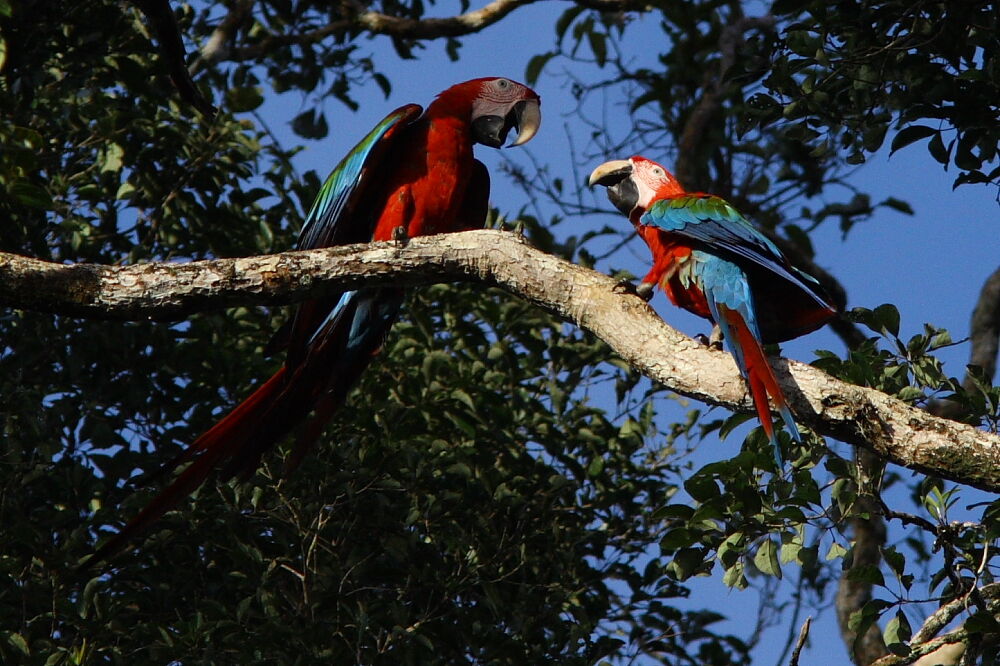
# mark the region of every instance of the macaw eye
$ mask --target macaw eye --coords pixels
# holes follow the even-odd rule
[[[499,89],[503,90],[507,89],[510,85],[510,81],[503,79],[499,79],[496,81],[496,85]]]
[[[655,167],[654,166],[653,171],[654,175],[661,177],[665,174],[664,173],[661,168]]]

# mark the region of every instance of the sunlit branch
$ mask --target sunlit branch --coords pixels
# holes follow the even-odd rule
[[[246,258],[180,263],[154,263],[131,266],[63,265],[0,253],[0,305],[79,316],[121,319],[174,319],[207,310],[241,305],[290,303],[344,289],[377,284],[412,285],[451,281],[471,281],[496,285],[592,332],[634,368],[679,394],[734,410],[749,411],[750,404],[743,382],[729,354],[709,349],[671,328],[640,298],[622,292],[615,279],[534,249],[511,233],[486,230],[413,239],[408,242],[348,246]],[[966,425],[937,418],[876,390],[847,384],[807,365],[776,358],[775,368],[799,422],[821,434],[868,449],[895,464],[993,492],[1000,490],[1000,437]]]

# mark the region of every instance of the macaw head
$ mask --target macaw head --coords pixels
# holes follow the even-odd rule
[[[653,161],[640,156],[634,156],[624,160],[613,160],[602,164],[593,170],[589,179],[589,186],[600,185],[606,186],[609,200],[625,215],[635,223],[639,218],[649,207],[656,200],[685,192],[674,176],[661,165]]]
[[[523,145],[535,135],[541,123],[539,95],[525,85],[506,78],[478,78],[455,85],[440,94],[432,107],[445,108],[454,113],[468,113],[474,142],[496,148],[502,147],[510,130],[516,128],[517,134],[511,146]]]

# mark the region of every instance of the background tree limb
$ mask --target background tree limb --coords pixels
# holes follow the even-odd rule
[[[123,319],[176,318],[200,311],[238,305],[290,303],[334,290],[383,283],[414,285],[446,281],[475,281],[496,285],[574,323],[598,336],[636,369],[678,393],[728,409],[749,411],[749,402],[742,381],[729,354],[708,349],[665,324],[641,298],[621,294],[614,279],[534,249],[511,233],[486,230],[389,243],[348,246],[304,252],[175,264],[154,263],[123,267],[57,264],[6,254],[0,255],[0,305],[79,316]],[[808,365],[779,359],[777,372],[799,421],[819,433],[870,450],[895,464],[993,492],[1000,490],[1000,436],[939,418],[872,389],[846,384]]]

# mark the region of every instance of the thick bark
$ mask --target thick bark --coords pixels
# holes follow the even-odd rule
[[[992,381],[995,375],[998,351],[1000,347],[1000,269],[997,269],[986,281],[982,288],[971,318],[969,338],[971,348],[970,353],[969,364],[980,368],[986,381]],[[931,413],[946,418],[961,418],[965,412],[961,404],[949,400],[940,400],[932,403],[929,407]],[[967,373],[962,385],[966,390],[972,392],[976,391],[976,381],[971,373]]]
[[[882,462],[870,451],[858,448],[856,457],[861,473],[869,477],[865,484],[870,488],[861,488],[851,516],[844,521],[851,527],[852,545],[851,568],[846,568],[838,583],[835,605],[842,638],[854,663],[867,666],[889,653],[877,623],[871,623],[861,637],[850,626],[851,615],[862,608],[873,596],[873,584],[867,580],[853,580],[849,574],[851,569],[865,567],[878,567],[881,562],[881,549],[886,539],[886,525],[880,514],[878,504],[871,492],[877,492],[877,480],[881,475]]]
[[[238,305],[291,303],[339,289],[368,284],[422,284],[447,281],[473,281],[494,284],[594,333],[639,371],[681,394],[729,409],[751,411],[744,385],[729,354],[706,348],[665,324],[641,298],[622,293],[612,278],[536,250],[508,232],[478,231],[415,239],[408,242],[350,246],[248,258],[121,267],[55,264],[11,255],[0,255],[0,305],[79,316],[125,319],[176,318],[206,310]],[[776,358],[775,368],[798,421],[821,434],[867,449],[896,464],[992,492],[1000,492],[1000,436],[939,418],[877,391],[844,383],[808,365]]]

